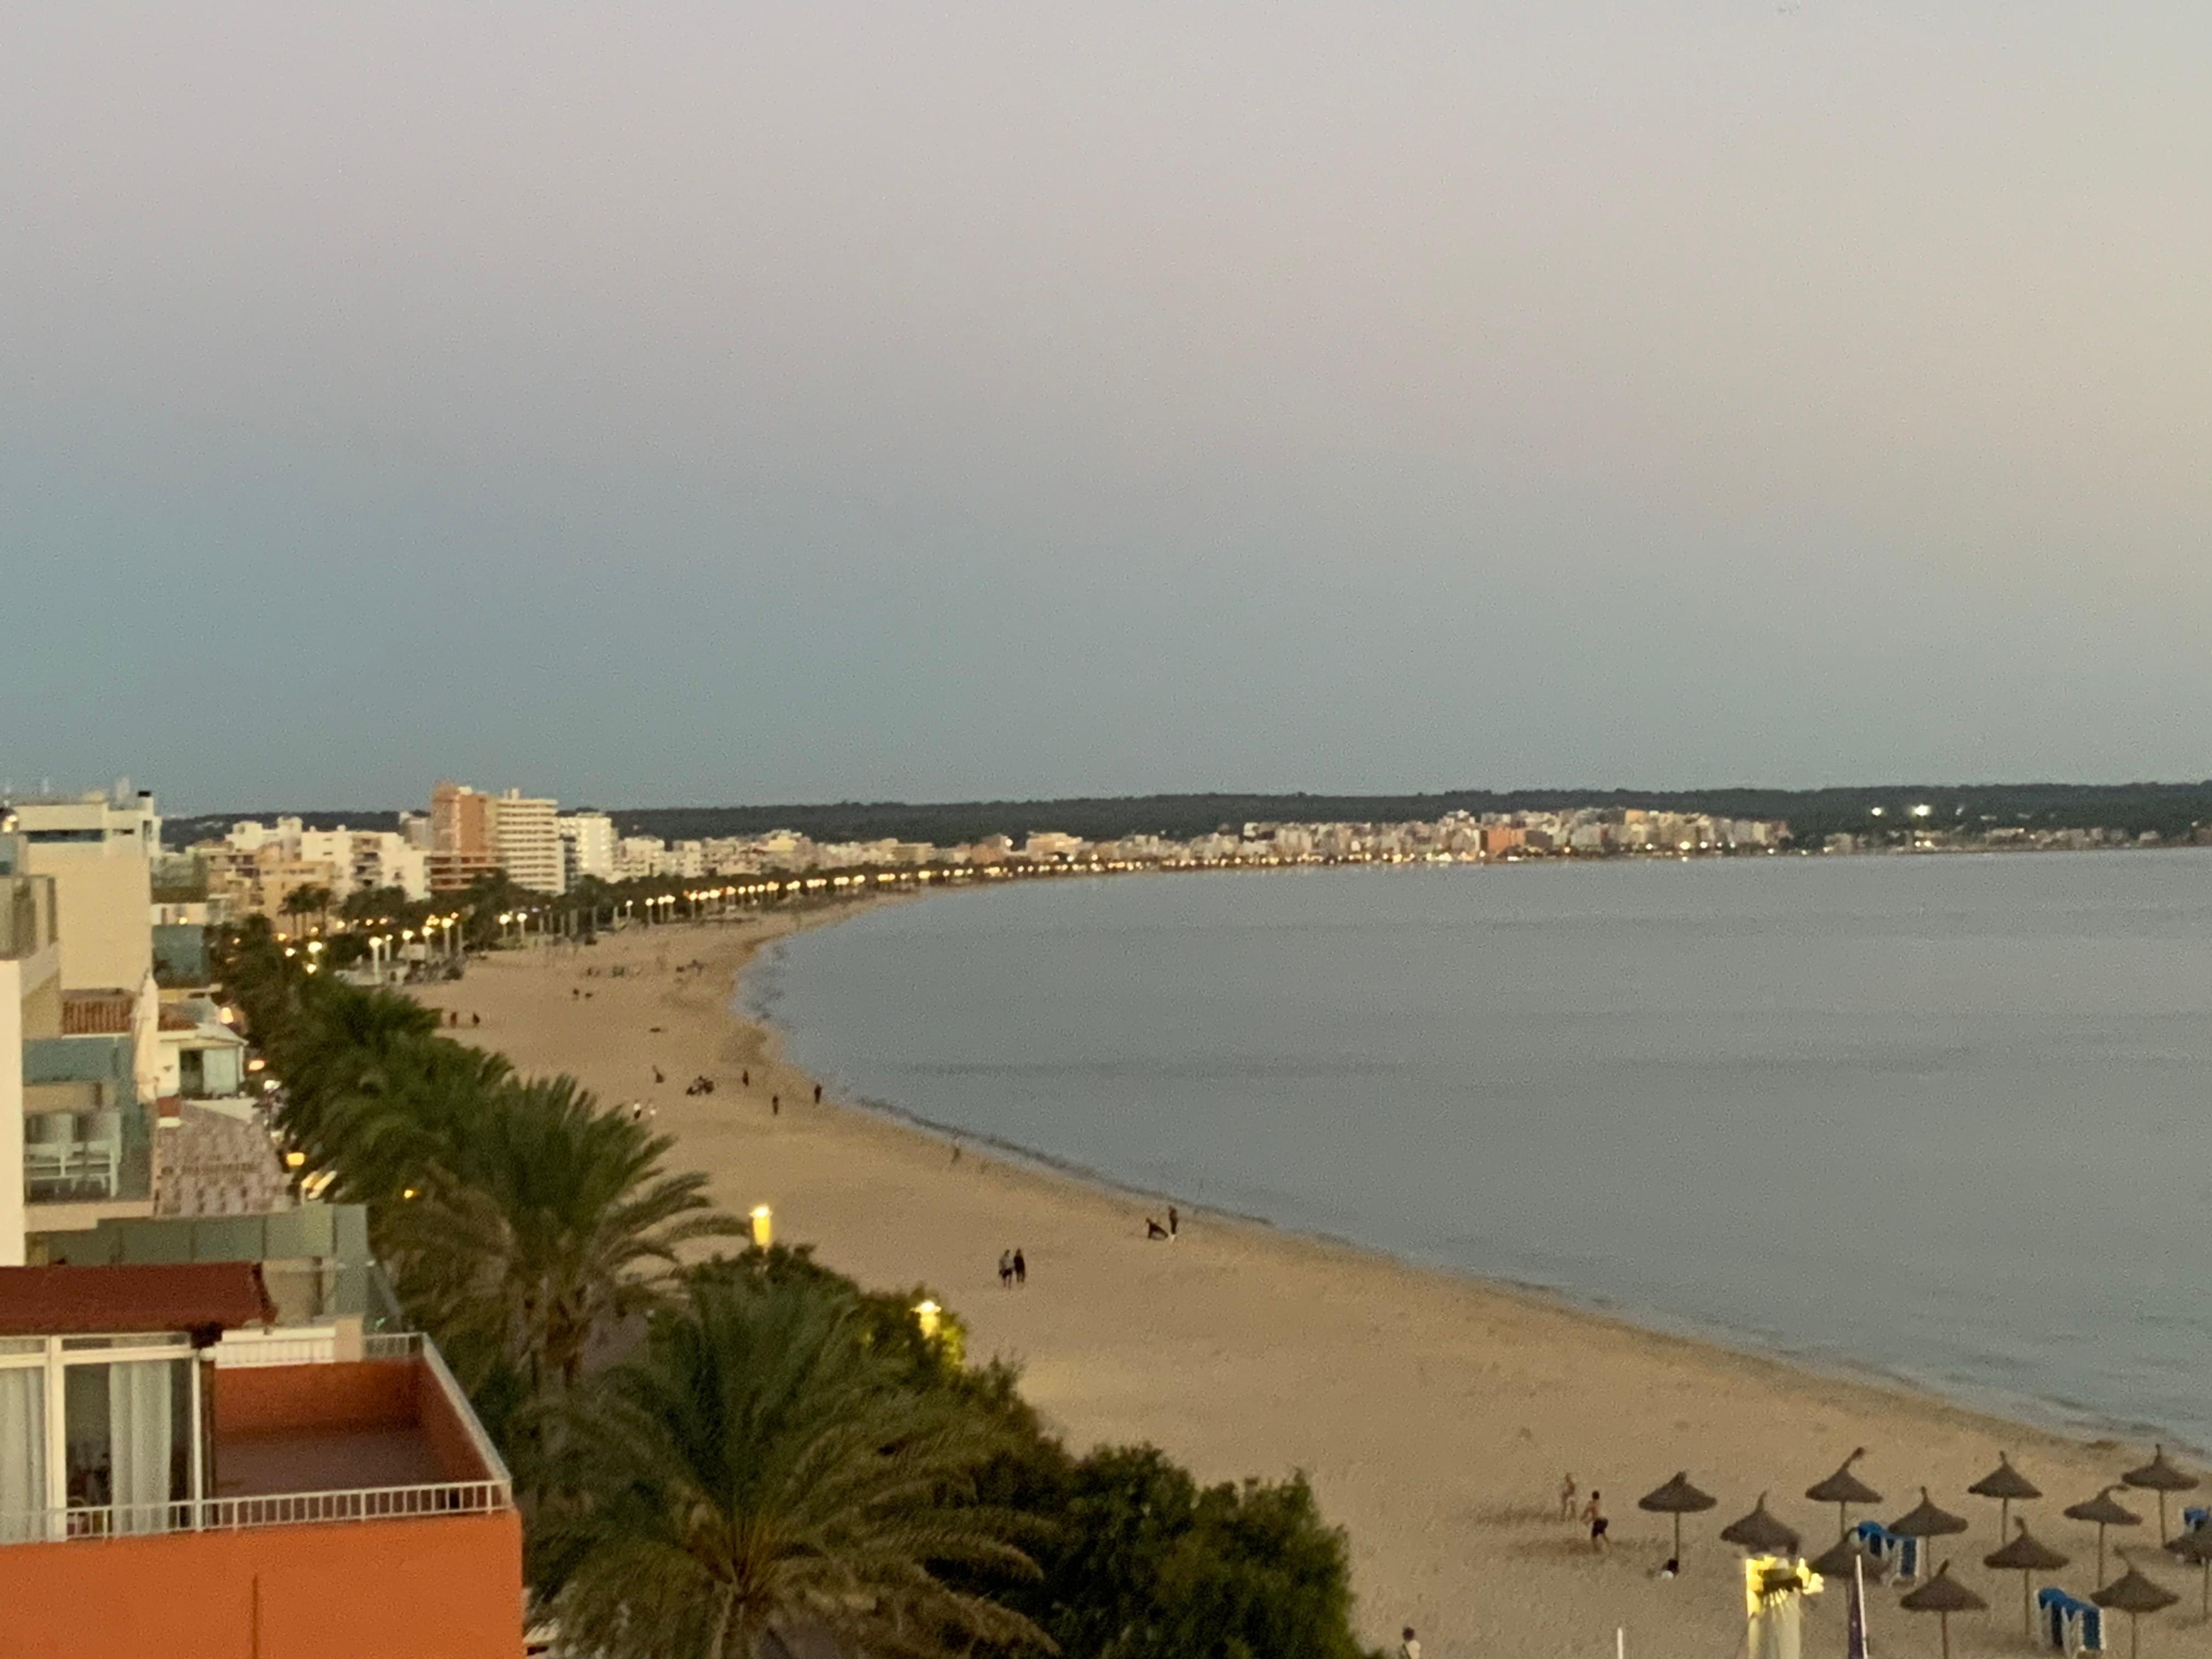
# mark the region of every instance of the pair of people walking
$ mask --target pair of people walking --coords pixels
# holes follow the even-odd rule
[[[1012,1288],[1026,1285],[1026,1263],[1023,1251],[1018,1247],[1010,1251],[1002,1251],[998,1265],[1000,1279],[1002,1288]]]

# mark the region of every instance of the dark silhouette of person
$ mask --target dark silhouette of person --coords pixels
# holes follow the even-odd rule
[[[771,1108],[772,1116],[780,1116],[780,1094],[771,1094]]]
[[[823,1086],[818,1083],[814,1085],[813,1091],[813,1103],[818,1104],[822,1103],[823,1093]]]
[[[1023,1250],[1018,1246],[1013,1253],[1012,1264],[1015,1283],[1018,1287],[1026,1284],[1026,1263]]]
[[[1179,1212],[1172,1204],[1168,1210],[1168,1234],[1171,1239],[1179,1235]]]

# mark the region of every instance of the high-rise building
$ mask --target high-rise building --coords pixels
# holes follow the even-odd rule
[[[562,847],[555,799],[524,797],[512,788],[504,794],[489,799],[489,821],[491,850],[506,875],[517,884],[538,892],[555,895],[565,890]]]
[[[26,846],[22,873],[53,876],[57,884],[64,988],[137,988],[151,969],[151,871],[160,851],[161,822],[150,791],[131,795],[124,783],[112,794],[18,801],[8,810]]]
[[[556,823],[562,843],[565,891],[586,877],[605,881],[614,881],[616,867],[616,835],[612,819],[604,812],[581,811],[560,817]]]
[[[489,805],[491,798],[469,787],[448,781],[440,781],[431,792],[431,849],[441,852],[488,854],[493,850]]]

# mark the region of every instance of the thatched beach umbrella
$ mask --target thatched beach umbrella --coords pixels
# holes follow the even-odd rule
[[[1843,1582],[1861,1572],[1868,1579],[1879,1582],[1885,1571],[1884,1565],[1866,1551],[1857,1539],[1847,1534],[1808,1565],[1823,1577]]]
[[[2200,1567],[2203,1573],[2203,1614],[2209,1620],[2212,1620],[2212,1529],[2182,1532],[2167,1545],[2168,1551],[2180,1560]]]
[[[2022,1574],[2023,1633],[2033,1633],[2031,1576],[2036,1572],[2053,1572],[2067,1565],[2070,1558],[2033,1538],[2024,1519],[2018,1522],[2018,1534],[1998,1550],[1984,1557],[1984,1565],[1996,1571],[2020,1571]]]
[[[1881,1503],[1881,1495],[1856,1476],[1850,1466],[1865,1455],[1865,1449],[1858,1448],[1852,1452],[1832,1474],[1806,1490],[1806,1498],[1818,1503],[1839,1505],[1839,1540],[1849,1532],[1848,1510],[1854,1504],[1867,1506]]]
[[[1646,1511],[1669,1514],[1673,1518],[1674,1542],[1673,1556],[1678,1562],[1681,1556],[1680,1523],[1683,1514],[1704,1512],[1715,1507],[1717,1500],[1690,1484],[1685,1472],[1678,1472],[1667,1483],[1638,1500],[1638,1507]]]
[[[2011,1501],[2033,1499],[2042,1496],[2040,1490],[2017,1472],[2010,1463],[2008,1453],[2001,1452],[1999,1467],[1990,1474],[1967,1488],[1971,1494],[1999,1499],[2001,1507],[2000,1525],[2001,1543],[2010,1531],[2009,1504]]]
[[[2114,1583],[2094,1592],[2091,1598],[2098,1607],[2127,1613],[2130,1620],[2130,1659],[2139,1651],[2139,1617],[2144,1613],[2154,1613],[2173,1604],[2179,1598],[2172,1592],[2139,1573],[2130,1562],[2126,1574]]]
[[[1888,1530],[1898,1536],[1921,1539],[1925,1548],[1926,1541],[1938,1536],[1964,1532],[1969,1524],[1964,1518],[1942,1510],[1932,1503],[1926,1486],[1920,1489],[1921,1502],[1904,1516],[1889,1524]]]
[[[1762,1492],[1754,1510],[1722,1530],[1719,1537],[1756,1554],[1772,1553],[1795,1555],[1799,1546],[1799,1535],[1765,1510],[1765,1494]]]
[[[1949,1659],[1948,1620],[1951,1613],[1985,1610],[1987,1604],[1983,1597],[1949,1577],[1949,1563],[1948,1559],[1927,1582],[1901,1598],[1899,1605],[1905,1610],[1937,1612],[1941,1621],[1942,1659]]]
[[[2102,1582],[2105,1574],[2106,1528],[2112,1525],[2131,1526],[2140,1524],[2141,1517],[2120,1506],[2111,1495],[2118,1487],[2108,1486],[2089,1500],[2068,1507],[2063,1513],[2069,1518],[2096,1523],[2098,1529],[2098,1581]]]
[[[2154,1491],[2158,1493],[2160,1542],[2165,1542],[2168,1536],[2166,1523],[2166,1497],[2172,1492],[2195,1489],[2200,1483],[2198,1478],[2184,1472],[2166,1459],[2161,1444],[2154,1448],[2154,1457],[2149,1463],[2124,1474],[2121,1478],[2129,1486]]]

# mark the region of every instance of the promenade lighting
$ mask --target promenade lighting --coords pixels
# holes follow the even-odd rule
[[[753,1206],[749,1214],[752,1242],[755,1247],[764,1250],[771,1247],[773,1232],[773,1212],[771,1207],[764,1203]]]
[[[921,1334],[925,1340],[934,1340],[939,1333],[942,1309],[933,1300],[925,1299],[913,1309]]]

